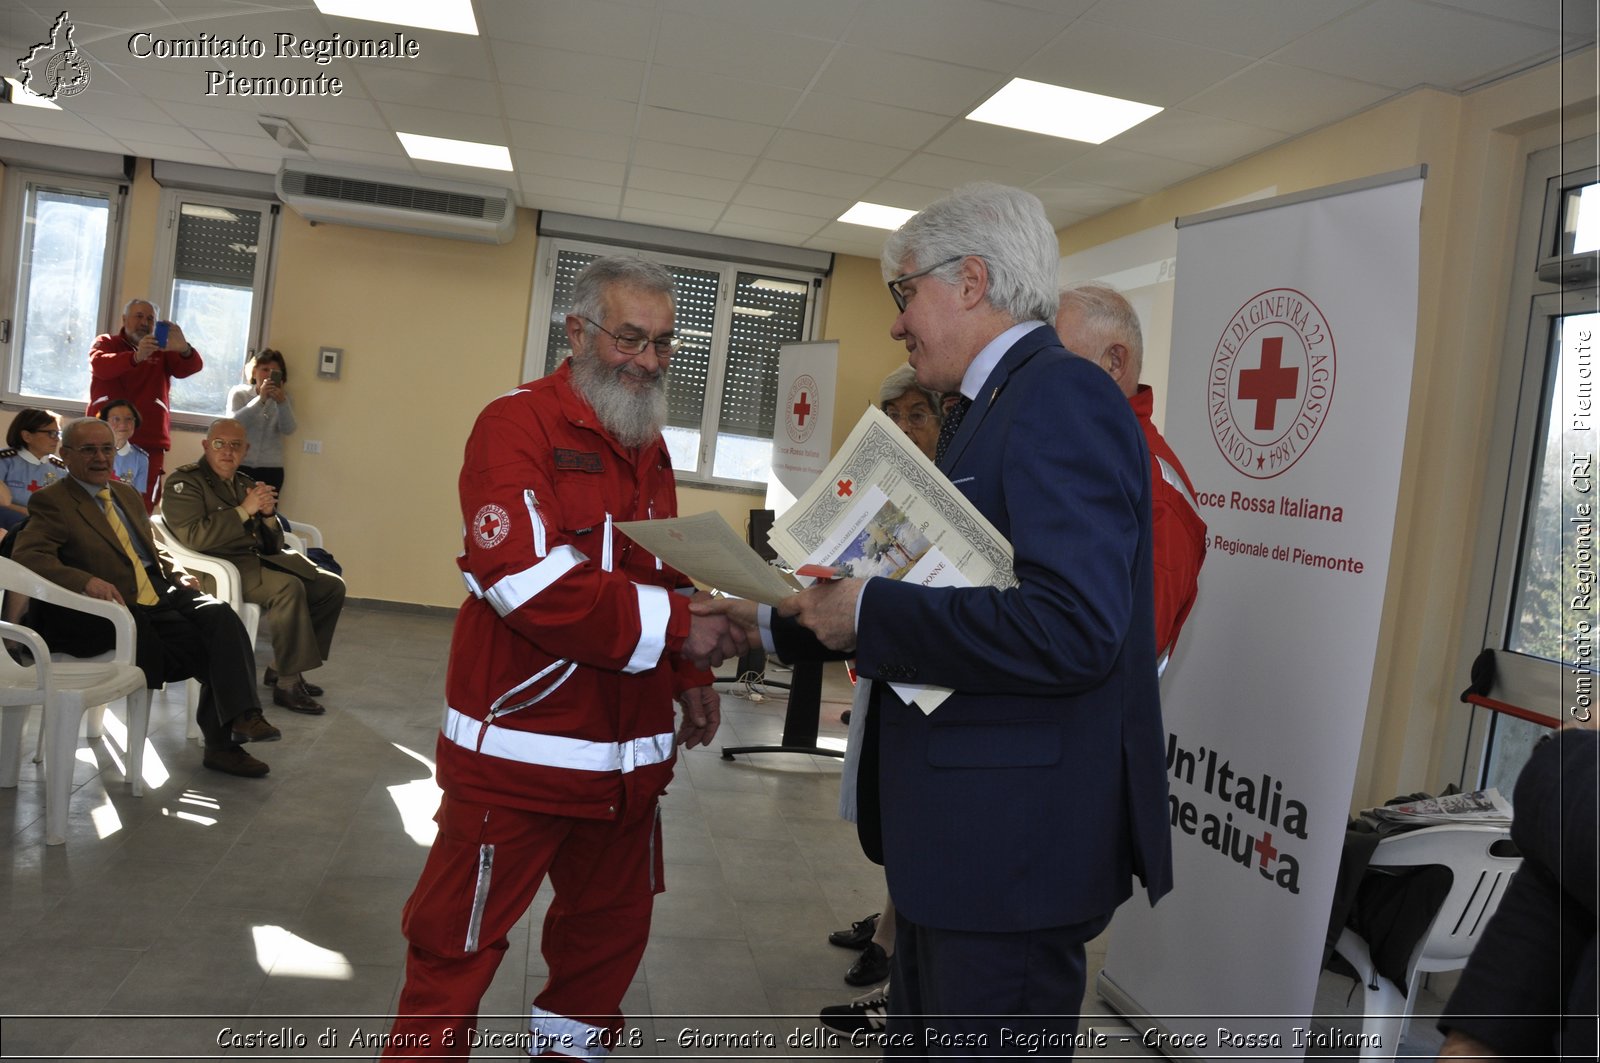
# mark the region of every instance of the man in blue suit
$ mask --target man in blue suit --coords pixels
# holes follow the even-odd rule
[[[1171,887],[1167,792],[1154,634],[1149,458],[1139,425],[1117,386],[1096,364],[1066,352],[1050,325],[1057,308],[1057,240],[1036,197],[1019,189],[974,184],[928,207],[889,237],[881,261],[899,312],[890,333],[905,343],[920,386],[963,394],[939,467],[1013,545],[1017,585],[1010,588],[929,588],[881,578],[818,584],[781,605],[768,636],[780,657],[854,652],[860,674],[875,681],[862,752],[859,831],[867,855],[883,863],[898,914],[885,1049],[894,1055],[1070,1054],[1085,985],[1085,942],[1100,934],[1139,876],[1153,903]],[[930,715],[901,701],[883,680],[939,685],[956,691]]]

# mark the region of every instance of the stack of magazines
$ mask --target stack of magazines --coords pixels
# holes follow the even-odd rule
[[[1512,819],[1512,806],[1495,788],[1470,793],[1459,793],[1373,808],[1366,811],[1364,817],[1382,824],[1412,827],[1433,825],[1470,823],[1492,826],[1509,826]]]

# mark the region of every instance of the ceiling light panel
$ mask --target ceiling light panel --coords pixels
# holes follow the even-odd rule
[[[1160,107],[1020,78],[1015,78],[965,117],[971,120],[1094,144],[1102,143],[1160,112]]]

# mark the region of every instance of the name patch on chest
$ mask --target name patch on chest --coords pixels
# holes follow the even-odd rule
[[[585,452],[557,447],[554,451],[555,468],[561,470],[573,470],[588,473],[600,473],[604,471],[600,454],[595,452]]]

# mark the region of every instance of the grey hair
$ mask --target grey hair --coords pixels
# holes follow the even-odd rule
[[[72,420],[66,424],[62,431],[61,442],[63,449],[76,445],[77,436],[89,425],[97,425],[105,428],[110,432],[110,426],[96,417],[84,416]]]
[[[941,413],[940,396],[937,392],[917,384],[915,371],[911,365],[907,364],[899,367],[889,374],[881,384],[878,399],[880,408],[910,392],[918,392],[926,399],[930,408],[937,418]]]
[[[1133,379],[1137,380],[1142,369],[1143,352],[1142,329],[1136,312],[1126,298],[1115,289],[1105,284],[1087,283],[1066,288],[1061,291],[1059,305],[1062,310],[1071,305],[1082,314],[1082,323],[1103,346],[1118,342],[1128,349]],[[1074,352],[1096,358],[1100,351]]]
[[[949,259],[977,256],[985,261],[988,271],[987,300],[991,306],[1010,315],[1015,322],[1054,319],[1057,303],[1059,243],[1038,198],[1025,190],[982,181],[966,185],[920,211],[889,236],[881,254],[881,267],[886,280],[902,273],[910,261],[920,270]],[[960,275],[959,260],[932,270],[930,275],[951,283]]]
[[[673,277],[662,265],[636,256],[618,255],[598,258],[583,268],[575,279],[570,313],[598,322],[604,319],[606,294],[613,285],[665,295],[670,303],[674,302]],[[592,335],[594,327],[585,323],[585,333]]]
[[[142,297],[134,297],[126,302],[122,312],[124,316],[130,311],[133,305],[142,303],[151,307],[153,315],[159,315],[160,308],[149,299]]]

